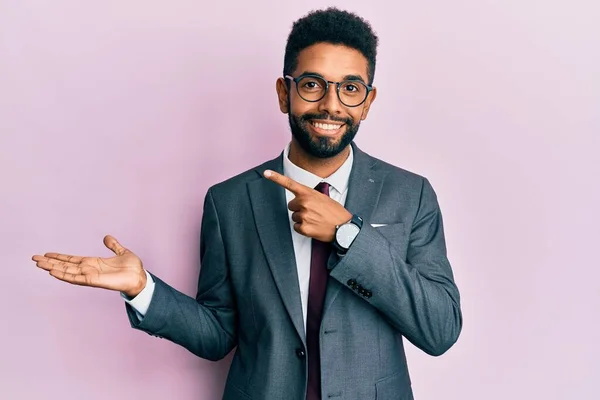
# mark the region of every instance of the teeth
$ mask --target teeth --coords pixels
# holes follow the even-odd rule
[[[318,123],[314,122],[311,124],[316,127],[321,129],[328,130],[336,130],[340,128],[342,126],[340,125],[334,124],[330,124]]]

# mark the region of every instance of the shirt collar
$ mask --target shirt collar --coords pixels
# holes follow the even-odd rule
[[[344,193],[347,188],[350,175],[353,163],[353,150],[351,145],[349,155],[342,165],[333,173],[324,179],[314,174],[299,167],[290,161],[288,157],[291,143],[290,141],[284,149],[283,160],[283,171],[284,175],[303,185],[313,188],[322,181],[326,182],[341,194]]]

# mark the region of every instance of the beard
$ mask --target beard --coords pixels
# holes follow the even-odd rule
[[[351,118],[339,118],[333,117],[327,114],[304,114],[297,117],[290,112],[288,116],[291,132],[293,136],[305,152],[310,155],[319,158],[330,158],[337,155],[343,150],[352,142],[358,131],[360,123],[355,124]],[[338,143],[333,143],[333,138],[324,136],[318,136],[312,137],[309,131],[309,124],[311,119],[326,120],[340,122],[345,124],[345,130]]]

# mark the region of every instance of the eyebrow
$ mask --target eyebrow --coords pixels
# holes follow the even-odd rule
[[[351,74],[344,76],[341,80],[341,81],[345,81],[349,80],[360,81],[364,83],[365,83],[365,80],[359,75],[355,75]],[[307,75],[315,75],[320,77],[324,79],[327,79],[321,74],[316,72],[310,71],[303,71],[300,76]]]

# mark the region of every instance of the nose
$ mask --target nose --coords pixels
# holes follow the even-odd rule
[[[324,96],[319,102],[318,108],[320,112],[325,112],[331,115],[336,115],[341,114],[342,106],[337,95],[337,86],[334,84],[330,84],[327,91]]]

